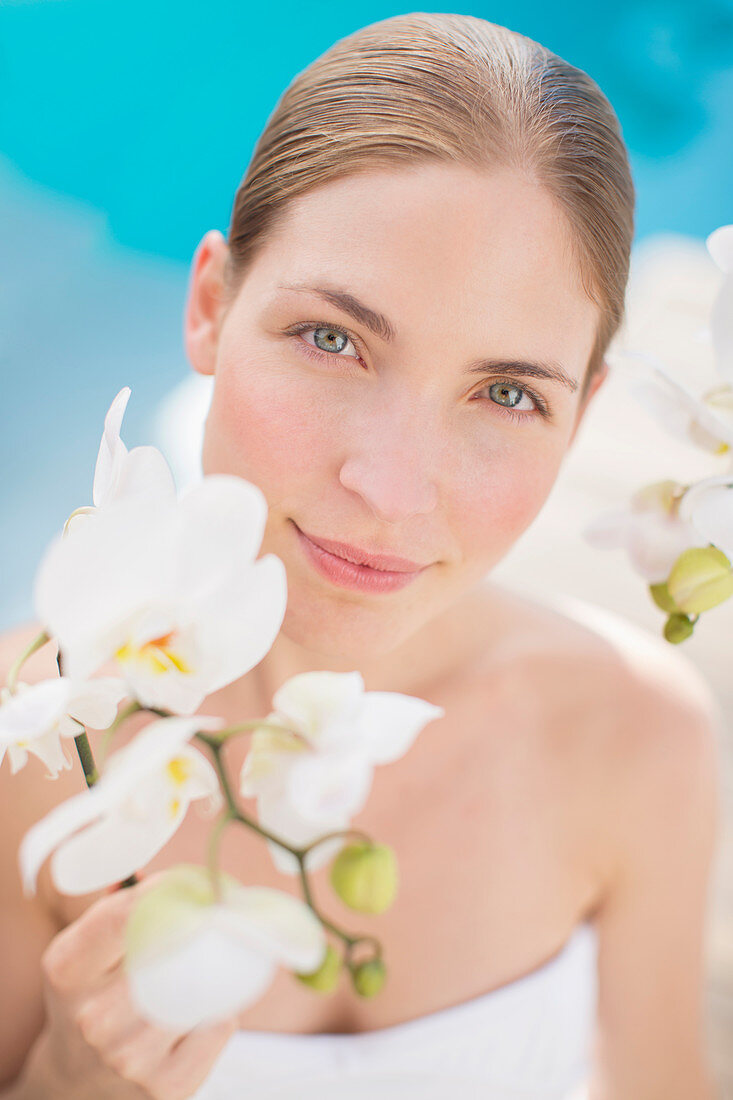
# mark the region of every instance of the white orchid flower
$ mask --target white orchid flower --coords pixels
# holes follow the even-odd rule
[[[121,423],[131,392],[130,386],[121,389],[114,399],[105,417],[103,432],[97,458],[93,482],[93,507],[86,506],[76,510],[66,521],[64,533],[76,532],[102,509],[116,501],[131,496],[143,495],[164,501],[175,500],[176,488],[171,470],[163,454],[153,446],[140,446],[128,451],[120,436]]]
[[[298,734],[256,728],[240,774],[240,793],[246,797],[257,796],[259,823],[294,847],[302,847],[326,833],[347,828],[350,818],[364,806],[372,783],[374,765],[390,763],[406,753],[425,724],[445,714],[443,709],[418,698],[394,692],[364,692],[364,680],[358,672],[342,673],[315,671],[292,676],[273,696],[274,710],[265,721]],[[331,838],[308,853],[305,862],[308,870],[321,866],[344,844],[345,838]],[[272,841],[267,841],[275,864],[284,873],[298,873],[297,858]]]
[[[678,513],[674,502],[685,490],[685,486],[670,479],[656,482],[642,488],[633,494],[628,507],[609,509],[593,519],[582,531],[582,535],[590,545],[597,549],[625,548],[636,572],[652,584],[665,582],[678,556],[685,550],[701,544],[700,534],[689,520]]]
[[[698,448],[717,455],[728,453],[733,446],[733,389],[727,383],[709,390],[698,398],[670,375],[659,359],[650,353],[629,350],[614,353],[608,357],[616,371],[620,368],[627,386],[635,398],[660,425],[677,439],[685,439]],[[633,360],[635,365],[631,367],[623,362],[627,359]]]
[[[106,729],[115,719],[119,702],[128,694],[124,680],[111,677],[102,677],[87,681],[75,681],[64,675],[31,685],[19,680],[13,693],[6,687],[0,688],[0,764],[7,750],[13,775],[28,762],[28,753],[33,753],[47,766],[49,778],[56,778],[61,770],[72,768],[73,761],[64,752],[61,739],[77,736],[88,726],[94,729]]]
[[[180,715],[193,714],[207,695],[242,676],[262,660],[279,632],[286,608],[287,588],[284,563],[272,553],[254,560],[263,537],[267,513],[266,499],[258,487],[234,475],[218,474],[204,478],[174,501],[136,496],[117,501],[100,512],[71,538],[56,536],[43,557],[34,582],[35,611],[48,633],[57,639],[64,658],[64,671],[74,677],[86,677],[113,659],[133,696],[145,706],[165,709]]]
[[[101,889],[128,878],[157,854],[179,828],[191,801],[206,798],[210,812],[222,805],[222,797],[216,772],[204,755],[187,743],[196,731],[222,728],[222,718],[198,715],[185,718],[174,717],[159,719],[149,724],[127,745],[110,756],[96,785],[60,804],[27,831],[19,847],[19,861],[26,895],[35,892],[38,870],[52,852],[51,873],[55,885],[64,894],[77,895]]]
[[[721,226],[711,233],[706,240],[707,249],[714,261],[725,275],[712,309],[710,324],[710,331],[717,361],[718,370],[727,382],[729,386],[733,386],[733,224]]]
[[[328,948],[322,924],[306,904],[283,891],[261,886],[243,886],[228,874],[219,876],[220,897],[216,898],[206,869],[190,865],[180,865],[165,873],[163,880],[142,894],[126,925],[125,967],[132,999],[141,1015],[160,1027],[188,1030],[235,1014],[259,999],[273,980],[278,964],[307,973],[319,967]]]
[[[697,533],[697,545],[711,543],[725,553],[729,560],[733,560],[733,471],[728,473],[703,479],[690,487],[686,492],[680,503],[680,515],[683,520],[691,525]]]

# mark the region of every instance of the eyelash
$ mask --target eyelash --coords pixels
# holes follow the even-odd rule
[[[540,416],[549,420],[550,414],[545,400],[533,391],[525,387],[518,387],[512,379],[493,378],[489,385],[502,384],[516,388],[531,398],[535,404],[535,410],[517,412],[486,398],[501,414],[516,422],[527,420]],[[284,331],[290,335],[299,335],[305,332],[323,328],[346,336],[358,352],[360,351],[360,340],[347,329],[324,321],[317,322],[301,322]],[[305,353],[318,360],[338,358],[350,358],[341,354],[325,352],[304,341],[299,341]]]

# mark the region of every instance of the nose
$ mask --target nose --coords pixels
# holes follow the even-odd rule
[[[434,435],[413,411],[408,409],[405,415],[386,417],[380,414],[354,429],[348,444],[348,454],[340,469],[339,478],[345,488],[358,494],[380,522],[398,524],[415,515],[428,514],[436,508],[438,493],[433,475],[436,453]]]

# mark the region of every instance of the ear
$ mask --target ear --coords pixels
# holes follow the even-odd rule
[[[224,270],[228,252],[228,246],[224,237],[218,230],[209,230],[199,244],[192,262],[188,294],[184,317],[184,343],[189,360],[196,371],[204,375],[214,375],[219,332],[225,313],[224,286]]]
[[[577,410],[576,419],[571,436],[568,442],[568,448],[572,445],[578,429],[589,406],[592,399],[605,381],[609,373],[609,366],[606,360],[603,360],[601,367],[595,376],[582,403]]]

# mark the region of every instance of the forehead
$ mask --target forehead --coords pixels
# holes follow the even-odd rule
[[[293,200],[260,256],[259,275],[272,292],[283,283],[332,284],[346,287],[397,321],[398,334],[415,334],[416,325],[426,337],[445,335],[446,326],[460,322],[462,332],[485,342],[489,334],[502,341],[521,332],[526,340],[555,344],[555,353],[572,359],[590,350],[598,317],[598,307],[585,295],[570,248],[571,232],[567,219],[551,195],[534,181],[511,171],[493,172],[442,164],[364,171],[327,183]]]

